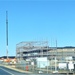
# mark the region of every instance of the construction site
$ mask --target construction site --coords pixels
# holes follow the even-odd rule
[[[68,46],[64,47],[56,47],[58,46],[54,47],[49,47],[49,45],[48,41],[33,41],[31,42],[21,42],[16,45],[16,57],[17,61],[16,68],[18,68],[29,71],[38,72],[43,72],[47,73],[60,72],[58,73],[64,72],[71,71],[69,72],[74,72],[75,68],[75,47]],[[71,66],[71,67],[69,66],[70,64]]]

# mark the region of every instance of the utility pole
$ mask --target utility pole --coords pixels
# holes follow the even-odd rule
[[[55,69],[54,73],[58,73],[57,68],[57,55],[58,57],[57,52],[57,39],[56,42],[56,46],[55,55],[56,53],[55,58]]]
[[[56,60],[58,57],[57,46],[57,38],[56,40],[56,51],[55,62],[55,71],[57,71],[57,60]]]
[[[8,60],[8,11],[6,11],[6,54]]]
[[[47,42],[47,75],[48,73],[48,40]]]

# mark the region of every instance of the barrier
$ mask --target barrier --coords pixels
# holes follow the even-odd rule
[[[28,71],[28,66],[26,66],[26,71]]]

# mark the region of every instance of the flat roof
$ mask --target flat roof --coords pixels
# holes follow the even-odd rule
[[[15,56],[8,56],[8,58],[15,58]],[[1,57],[0,58],[5,58],[6,60],[7,56],[3,56]]]

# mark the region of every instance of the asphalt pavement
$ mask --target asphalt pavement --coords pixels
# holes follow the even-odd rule
[[[0,75],[67,75],[65,74],[44,74],[46,73],[38,74],[34,74],[22,73],[8,68],[1,66],[0,67]]]
[[[28,75],[24,73],[24,74],[10,69],[0,66],[0,75]]]

